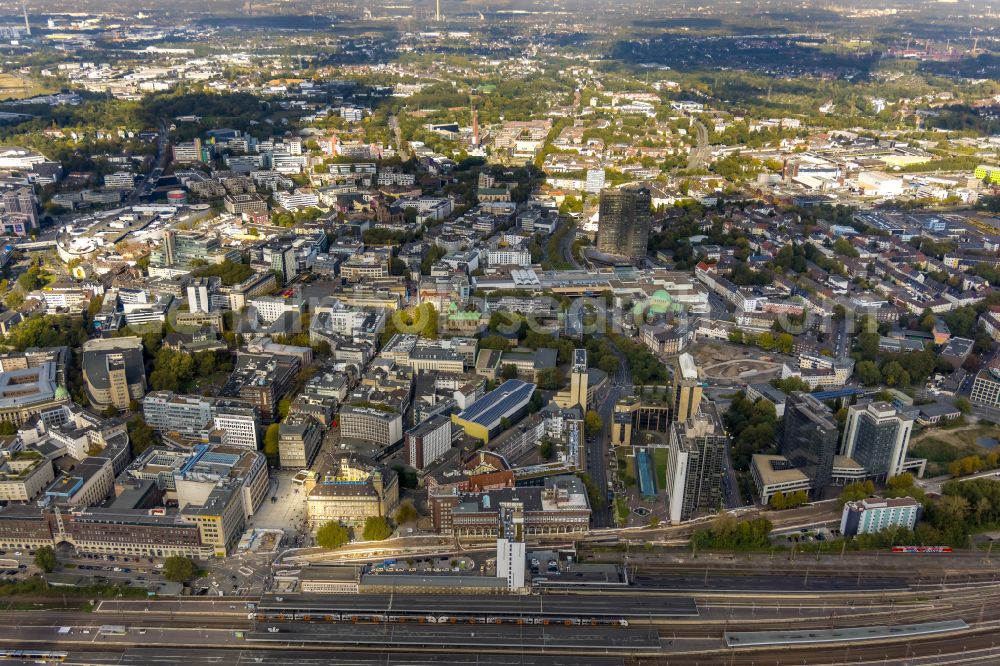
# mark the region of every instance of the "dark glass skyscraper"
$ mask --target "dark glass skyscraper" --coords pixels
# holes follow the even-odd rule
[[[799,392],[793,392],[786,401],[784,417],[784,430],[781,447],[781,454],[787,458],[792,465],[798,468],[812,480],[814,495],[818,498],[831,482],[834,457],[837,451],[839,431],[831,410],[820,401],[811,395]]]
[[[624,189],[604,189],[600,195],[598,229],[596,243],[597,250],[602,253],[635,259],[646,255],[652,215],[650,191],[643,188],[634,190]]]

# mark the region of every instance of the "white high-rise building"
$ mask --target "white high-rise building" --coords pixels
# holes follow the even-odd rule
[[[222,442],[227,445],[256,451],[260,445],[262,436],[259,415],[254,407],[236,403],[218,402],[216,406],[213,421],[214,428],[223,432]]]
[[[604,188],[606,179],[604,168],[600,169],[588,169],[587,171],[585,188],[588,193],[598,193]]]
[[[187,298],[189,311],[193,313],[198,312],[212,312],[212,305],[210,295],[210,284],[208,279],[201,278],[190,281],[187,287]]]
[[[524,538],[524,510],[522,502],[505,502],[500,504],[499,513],[499,532],[500,536],[497,540],[496,577],[506,579],[509,591],[521,591],[525,586],[525,576],[526,554]]]

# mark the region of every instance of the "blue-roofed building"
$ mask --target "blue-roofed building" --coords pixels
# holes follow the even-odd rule
[[[460,413],[452,416],[453,423],[463,428],[468,435],[481,439],[485,444],[493,436],[501,431],[501,422],[505,419],[511,426],[524,416],[531,398],[536,388],[535,384],[515,379],[510,379],[475,402]]]

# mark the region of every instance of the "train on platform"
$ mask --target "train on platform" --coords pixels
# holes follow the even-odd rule
[[[258,611],[248,614],[248,618],[263,623],[301,622],[312,623],[374,623],[411,624],[490,624],[590,626],[608,626],[629,627],[628,619],[621,617],[568,617],[564,616],[544,617],[507,616],[474,614],[470,615],[424,615],[370,612],[317,612],[313,613],[262,611]]]
[[[46,650],[28,649],[2,649],[0,652],[0,661],[26,661],[39,663],[58,662],[64,662],[68,657],[68,652]]]

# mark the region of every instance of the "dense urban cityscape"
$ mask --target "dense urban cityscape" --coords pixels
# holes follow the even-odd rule
[[[230,0],[0,0],[0,622],[0,662],[84,664],[632,665],[645,664],[1000,664],[1000,583],[992,551],[1000,520],[1000,5],[949,0],[631,2]]]

